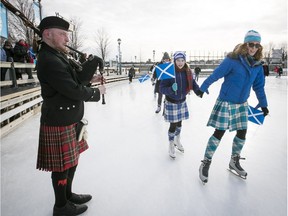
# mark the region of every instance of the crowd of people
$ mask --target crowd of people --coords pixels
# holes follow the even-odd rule
[[[36,56],[31,45],[30,45],[23,39],[21,39],[15,43],[14,48],[11,41],[10,40],[6,40],[1,48],[1,61],[4,62],[11,62],[30,63],[34,63],[36,60]],[[32,70],[32,68],[15,68],[15,73],[17,81],[18,80],[23,78],[22,74],[25,73],[28,75],[28,79],[33,79]],[[1,81],[5,81],[6,77],[6,73],[8,68],[1,67]]]

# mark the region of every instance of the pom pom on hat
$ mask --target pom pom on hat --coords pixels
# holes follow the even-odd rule
[[[65,20],[59,17],[55,16],[48,16],[50,17],[45,17],[45,18],[41,20],[40,25],[38,27],[40,31],[41,36],[43,32],[46,29],[52,28],[56,28],[68,31],[69,29],[69,25],[71,24]]]
[[[182,51],[177,51],[176,53],[175,51],[173,58],[174,56],[174,61],[180,58],[183,58],[186,62],[186,54]]]
[[[244,43],[252,42],[253,41],[261,43],[261,36],[257,31],[253,30],[249,30],[246,34],[244,39]]]
[[[162,58],[162,60],[166,59],[170,59],[170,57],[168,53],[166,52],[164,52],[164,54]]]

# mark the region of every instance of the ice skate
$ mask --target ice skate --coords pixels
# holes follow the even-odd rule
[[[176,136],[175,136],[174,140],[174,144],[177,150],[178,150],[183,153],[184,153],[184,148],[180,141],[180,135]]]
[[[241,166],[239,162],[240,158],[241,159],[245,160],[245,158],[241,158],[240,155],[234,155],[233,157],[232,155],[229,165],[229,171],[234,174],[244,179],[248,178],[247,177],[247,173]]]
[[[199,171],[199,175],[200,179],[202,182],[204,184],[208,182],[208,172],[210,167],[211,161],[211,159],[209,159],[205,158],[205,159],[201,161],[203,163],[200,166]]]
[[[174,142],[175,141],[170,141],[169,146],[169,156],[173,159],[177,158],[176,157],[175,149]]]
[[[155,113],[159,113],[161,110],[161,106],[158,105],[157,110],[156,109]]]

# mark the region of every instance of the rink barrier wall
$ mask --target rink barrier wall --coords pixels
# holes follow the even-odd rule
[[[1,107],[1,137],[8,134],[19,125],[21,124],[30,117],[40,112],[42,103],[41,91],[35,70],[33,70],[34,79],[30,79],[16,80],[15,75],[15,68],[30,68],[34,69],[36,65],[28,63],[21,63],[1,62],[1,67],[5,67],[9,68],[9,75],[13,80],[3,81],[0,82],[1,90],[1,100],[0,99]],[[128,71],[122,71],[122,75],[115,75],[113,71],[112,74],[108,67],[108,73],[104,74],[106,81],[106,86],[112,85],[117,82],[123,82],[128,80]],[[141,72],[137,71],[135,78],[136,79],[142,75],[147,73],[150,67],[141,67]],[[203,69],[200,74],[200,76],[207,76],[211,74],[213,70],[211,69]],[[2,92],[4,92],[4,88],[9,88],[9,93],[5,95]],[[287,75],[287,69],[284,69],[283,74],[284,76]],[[270,71],[270,75],[275,75],[274,71]],[[91,87],[97,87],[98,83]]]
[[[31,80],[17,80],[17,86],[13,85],[12,81],[1,81],[1,100],[0,98],[1,108],[1,137],[8,135],[12,131],[28,119],[41,111],[42,100],[41,93],[41,87],[39,86],[39,82],[36,77],[32,82],[28,82]],[[113,75],[105,76],[106,82],[105,87],[111,85],[117,82],[123,82],[128,80],[127,73],[122,75]],[[142,75],[138,73],[135,77],[135,80]],[[4,96],[4,93],[7,89],[10,92]],[[98,83],[91,86],[96,87],[100,84]],[[4,85],[6,89],[2,88]]]

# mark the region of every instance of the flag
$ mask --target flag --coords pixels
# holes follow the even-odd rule
[[[150,78],[150,75],[148,73],[144,75],[139,78],[138,79],[140,83],[142,83]]]
[[[158,78],[156,79],[161,80],[167,79],[174,78],[175,78],[175,73],[174,64],[172,63],[166,63],[162,64],[159,64],[155,66],[156,70],[156,73]]]
[[[261,125],[262,125],[264,121],[264,117],[263,112],[250,106],[248,106],[248,120],[256,124]]]

